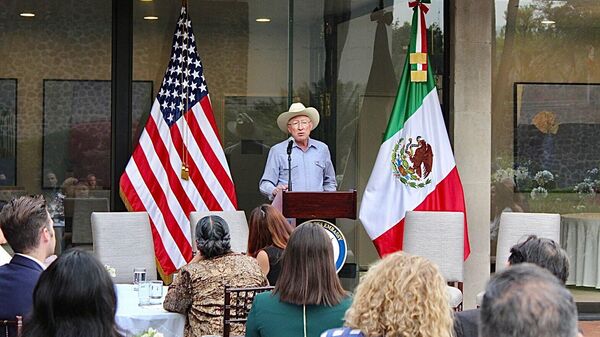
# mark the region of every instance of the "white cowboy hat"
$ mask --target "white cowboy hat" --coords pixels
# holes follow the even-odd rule
[[[312,130],[318,126],[320,119],[319,112],[315,108],[311,107],[306,107],[301,103],[294,103],[290,106],[289,110],[280,114],[277,119],[277,125],[284,133],[288,133],[288,125],[289,120],[297,116],[307,116],[311,120],[312,124]]]

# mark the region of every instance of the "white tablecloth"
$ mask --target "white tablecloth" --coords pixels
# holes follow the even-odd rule
[[[562,246],[566,251],[570,259],[569,276],[567,280],[567,285],[573,285],[600,288],[599,244],[600,242],[600,213],[578,213],[576,214],[566,214],[561,216],[561,242]]]
[[[142,333],[151,327],[161,332],[164,336],[183,337],[185,321],[185,316],[181,314],[169,312],[163,309],[162,304],[158,305],[138,306],[138,292],[133,290],[133,285],[123,284],[117,284],[116,289],[118,301],[116,316],[116,322],[121,332],[127,335],[127,337]],[[167,287],[163,287],[163,301],[167,291]]]

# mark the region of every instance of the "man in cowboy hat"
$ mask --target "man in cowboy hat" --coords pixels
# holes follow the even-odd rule
[[[320,119],[318,111],[314,108],[305,106],[301,103],[293,103],[287,111],[280,114],[277,119],[277,124],[282,131],[290,134],[293,140],[291,150],[291,172],[293,191],[335,191],[337,186],[335,178],[335,173],[327,144],[310,138],[310,131],[317,127]],[[288,157],[287,150],[290,139],[286,140],[273,146],[270,150],[264,172],[259,184],[260,191],[271,200],[280,192],[288,189]]]

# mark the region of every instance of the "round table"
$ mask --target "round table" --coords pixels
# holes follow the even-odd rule
[[[600,223],[600,213],[577,213],[575,214],[565,214],[561,216],[561,242],[562,246],[566,251],[570,259],[569,274],[566,284],[580,286],[600,288],[600,267],[599,263]]]
[[[127,284],[117,284],[115,287],[117,295],[117,303],[116,322],[120,332],[128,337],[137,335],[145,331],[149,328],[154,328],[165,336],[183,337],[185,322],[186,318],[183,314],[169,312],[163,309],[162,304],[167,291],[167,287],[163,287],[163,297],[159,304],[140,306],[138,304],[138,292],[133,290],[133,285]]]

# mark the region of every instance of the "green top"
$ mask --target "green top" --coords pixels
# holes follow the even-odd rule
[[[246,337],[271,337],[294,336],[303,337],[303,307],[297,305],[281,302],[278,295],[273,295],[270,291],[256,295],[246,324]],[[319,337],[322,332],[329,329],[343,326],[345,312],[350,306],[352,302],[352,297],[347,297],[339,304],[332,307],[312,305],[306,306],[306,315],[307,337]]]

